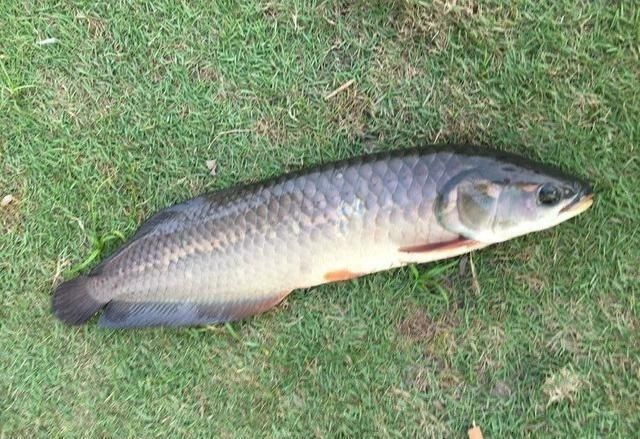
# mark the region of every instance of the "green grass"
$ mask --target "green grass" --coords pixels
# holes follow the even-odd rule
[[[0,437],[61,436],[196,436],[237,437],[314,435],[318,437],[408,436],[463,437],[474,420],[489,437],[635,437],[640,426],[639,262],[640,172],[640,10],[634,2],[482,2],[339,2],[292,2],[137,2],[39,1],[0,2],[0,196],[12,194],[16,201],[0,211]],[[145,217],[163,206],[209,190],[363,152],[436,141],[469,141],[489,144],[549,162],[589,177],[596,184],[597,202],[588,213],[553,229],[474,253],[479,293],[473,285],[468,265],[446,262],[387,272],[291,295],[275,312],[226,327],[121,332],[63,326],[49,314],[52,285],[91,255],[97,243],[120,233],[129,236]],[[330,100],[323,97],[351,78],[356,83]],[[205,161],[216,159],[218,175],[210,177]],[[53,45],[35,44],[49,36],[58,39]],[[106,242],[102,257],[119,242]]]

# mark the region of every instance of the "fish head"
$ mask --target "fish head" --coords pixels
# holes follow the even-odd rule
[[[516,157],[509,159],[475,159],[479,163],[452,178],[440,189],[435,206],[437,218],[443,227],[468,239],[486,243],[497,243],[522,235],[552,227],[587,210],[593,202],[593,194],[591,185],[582,179],[568,175],[557,169]]]

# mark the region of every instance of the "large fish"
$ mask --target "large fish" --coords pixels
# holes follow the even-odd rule
[[[424,263],[461,254],[528,233],[552,227],[586,210],[592,203],[591,185],[556,169],[513,155],[469,146],[446,145],[386,152],[329,164],[262,182],[213,192],[161,210],[144,223],[130,241],[89,273],[58,285],[53,297],[53,310],[57,317],[69,324],[82,324],[103,307],[100,326],[122,328],[164,325],[200,325],[237,320],[266,311],[275,306],[293,290],[348,279],[413,263]]]

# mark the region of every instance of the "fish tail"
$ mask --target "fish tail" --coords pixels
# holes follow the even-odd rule
[[[74,279],[64,282],[57,287],[52,298],[52,306],[54,314],[61,320],[67,324],[72,325],[79,325],[83,324],[93,316],[105,303],[99,301],[92,297],[89,291],[89,278],[86,276],[81,276]]]

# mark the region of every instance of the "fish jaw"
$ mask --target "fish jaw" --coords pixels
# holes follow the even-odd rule
[[[559,215],[562,219],[561,221],[567,220],[584,212],[589,209],[592,205],[594,201],[594,197],[593,193],[589,193],[570,205],[567,206],[561,210]]]

